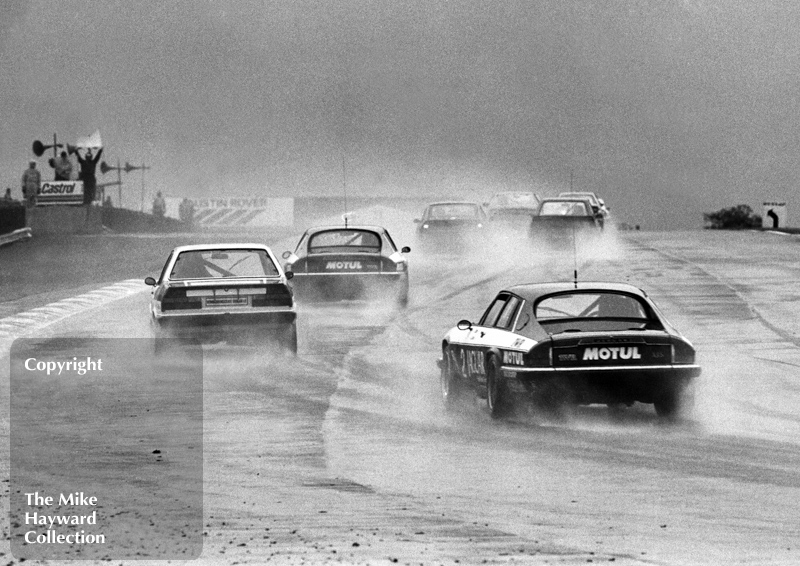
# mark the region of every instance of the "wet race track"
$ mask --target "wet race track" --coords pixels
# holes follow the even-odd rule
[[[413,238],[410,243],[411,300],[404,312],[363,302],[300,305],[298,358],[294,359],[260,349],[211,345],[203,346],[203,547],[199,563],[507,564],[800,564],[800,436],[798,368],[800,361],[800,296],[797,292],[799,239],[767,233],[639,233],[608,234],[603,242],[582,251],[577,261],[581,280],[626,281],[646,289],[670,321],[696,345],[702,370],[693,419],[676,425],[660,422],[651,406],[635,405],[616,415],[599,405],[575,409],[564,422],[551,422],[528,413],[494,422],[479,399],[450,416],[442,410],[436,363],[443,334],[461,318],[476,319],[501,287],[523,282],[571,279],[574,264],[572,254],[540,254],[521,248],[499,254],[492,250],[455,257],[415,254]],[[48,300],[17,299],[0,321],[0,338],[4,347],[2,402],[9,407],[8,350],[17,336],[149,338],[148,287],[133,281],[82,287],[71,296],[40,294]],[[3,559],[10,564],[9,489],[3,491]],[[151,463],[149,447],[129,463],[131,478]],[[161,463],[176,490],[182,480],[166,456]],[[8,454],[9,418],[3,410],[3,451]],[[97,415],[97,435],[101,437],[108,415]],[[3,478],[8,479],[8,461],[3,457]]]

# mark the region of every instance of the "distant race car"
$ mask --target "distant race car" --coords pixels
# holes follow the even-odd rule
[[[425,249],[441,251],[455,251],[472,241],[480,239],[488,222],[487,215],[481,206],[475,202],[461,201],[463,202],[438,202],[429,204],[425,209],[421,218],[413,220],[417,225],[417,240]]]
[[[566,192],[561,192],[558,197],[583,198],[587,198],[590,200],[593,210],[597,216],[601,226],[608,218],[610,214],[610,209],[606,206],[604,201],[593,192],[583,191],[570,191]]]
[[[273,342],[294,354],[297,350],[296,307],[292,290],[288,284],[289,275],[284,273],[279,263],[269,248],[263,244],[248,243],[244,244],[216,244],[179,246],[171,252],[158,280],[147,276],[145,283],[154,287],[150,304],[151,321],[157,338],[162,337],[192,338],[204,342],[220,341],[258,345]]]
[[[390,296],[401,307],[407,306],[409,294],[408,261],[404,254],[412,251],[407,246],[399,250],[386,229],[379,226],[357,225],[348,227],[338,226],[327,226],[311,228],[303,234],[294,252],[284,252],[282,257],[286,259],[285,270],[294,274],[293,284],[298,293],[298,299],[364,299]]]
[[[567,405],[605,404],[615,410],[635,402],[653,404],[658,415],[670,418],[680,415],[685,402],[690,402],[692,382],[701,373],[692,344],[670,325],[644,291],[628,284],[616,283],[560,282],[518,285],[499,292],[477,323],[462,320],[446,334],[442,342],[441,389],[445,406],[451,409],[462,396],[475,394],[486,399],[491,417],[504,416],[517,402],[527,402],[548,412],[558,412]]]
[[[499,192],[494,195],[485,205],[490,223],[494,229],[510,228],[514,229],[527,230],[530,224],[530,218],[537,213],[541,200],[534,192]]]
[[[586,198],[554,197],[543,199],[536,214],[531,219],[529,234],[531,238],[542,240],[551,244],[560,245],[572,245],[574,235],[595,235],[599,233],[602,227],[597,215],[593,211],[590,201]]]

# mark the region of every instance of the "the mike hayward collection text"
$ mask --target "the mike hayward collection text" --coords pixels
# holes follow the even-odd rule
[[[87,533],[83,528],[71,529],[69,527],[85,525],[97,526],[97,510],[93,508],[92,513],[68,515],[52,515],[44,514],[34,511],[25,513],[25,525],[35,525],[43,527],[45,531],[30,530],[25,533],[24,540],[26,544],[106,544],[105,535],[101,534]],[[60,493],[57,499],[57,505],[75,507],[97,507],[97,497],[87,496],[84,492],[66,493]],[[53,496],[45,496],[35,492],[25,494],[28,506],[52,506],[56,500]],[[53,529],[57,527],[67,528],[68,532],[60,533]]]

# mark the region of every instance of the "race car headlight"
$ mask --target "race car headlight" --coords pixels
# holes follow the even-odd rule
[[[424,229],[428,229],[429,227],[429,225],[427,224],[423,224],[422,227]]]

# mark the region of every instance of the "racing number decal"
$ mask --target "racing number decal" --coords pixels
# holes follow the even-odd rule
[[[479,350],[466,350],[466,361],[468,370],[471,375],[485,375],[484,359],[483,352]]]
[[[485,375],[485,365],[483,352],[479,350],[467,349],[468,350],[452,348],[448,350],[450,358],[450,366],[457,369],[460,374],[465,377],[477,375],[481,376]]]

